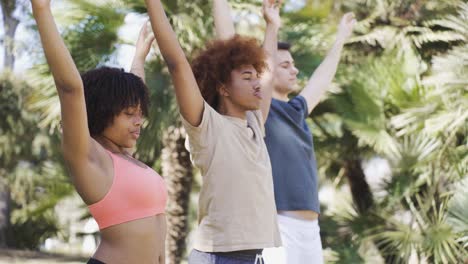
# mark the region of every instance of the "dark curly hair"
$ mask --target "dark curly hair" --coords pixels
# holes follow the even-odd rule
[[[148,116],[149,100],[149,93],[147,87],[141,78],[131,73],[126,72],[122,69],[107,67],[101,67],[89,71],[81,75],[84,87],[88,124],[89,129],[91,136],[99,135],[108,126],[112,123],[114,117],[126,108],[140,105],[142,111],[144,116]]]
[[[231,72],[243,65],[252,65],[256,70],[261,75],[267,67],[266,61],[266,55],[264,51],[255,39],[248,37],[244,37],[237,35],[227,40],[216,40],[207,44],[206,48],[199,53],[192,62],[192,69],[203,97],[206,102],[216,110],[219,104],[219,96],[217,91],[222,85],[231,82]]]

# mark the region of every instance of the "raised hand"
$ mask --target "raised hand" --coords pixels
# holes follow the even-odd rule
[[[155,39],[154,35],[150,28],[151,24],[149,22],[145,22],[140,31],[138,39],[136,43],[136,49],[135,54],[130,71],[134,74],[138,76],[145,82],[145,73],[144,68],[145,60],[150,51],[151,46]]]
[[[263,0],[263,4],[262,9],[264,18],[267,24],[275,25],[278,29],[281,25],[280,10],[283,0]]]
[[[338,29],[337,39],[342,40],[340,41],[345,41],[351,36],[354,26],[357,22],[353,13],[351,11],[350,13],[346,13],[342,18]]]
[[[144,61],[146,57],[149,53],[151,49],[151,46],[155,39],[155,37],[150,27],[151,27],[149,20],[148,22],[145,22],[140,31],[138,41],[137,39],[136,46],[136,50],[135,57]]]

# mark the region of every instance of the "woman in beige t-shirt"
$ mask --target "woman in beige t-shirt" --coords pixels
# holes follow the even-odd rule
[[[182,119],[188,135],[188,145],[194,164],[201,170],[203,181],[199,203],[199,226],[195,240],[194,250],[189,257],[189,263],[201,264],[206,263],[254,263],[261,259],[261,252],[263,248],[280,246],[280,238],[276,218],[271,167],[267,150],[264,141],[264,121],[268,115],[272,93],[272,73],[276,64],[272,61],[277,52],[277,33],[280,25],[279,4],[272,0],[263,0],[263,13],[267,25],[263,49],[254,39],[237,36],[212,42],[196,57],[191,67],[185,56],[167,19],[160,0],[146,0],[153,30],[162,54],[170,70]]]

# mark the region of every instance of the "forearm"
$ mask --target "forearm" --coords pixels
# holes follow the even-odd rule
[[[235,35],[235,29],[233,21],[231,17],[229,4],[228,4],[227,0],[213,0],[213,14],[215,26],[216,36],[219,39],[227,39]]]
[[[171,71],[176,67],[180,66],[180,64],[189,64],[182,49],[179,43],[175,33],[172,28],[164,11],[162,4],[160,0],[145,0],[148,10],[153,31],[160,50],[163,57],[166,63]]]
[[[337,39],[327,54],[325,58],[319,66],[312,75],[303,91],[301,93],[302,96],[304,96],[308,104],[309,112],[318,104],[321,98],[325,93],[330,86],[333,79],[336,73],[337,69],[340,59],[344,43],[345,40]]]
[[[273,90],[274,80],[274,73],[276,69],[277,40],[277,36],[279,29],[277,25],[267,24],[263,46],[265,52],[267,57],[267,62],[268,68],[262,77],[262,92],[263,96],[261,109],[263,114],[264,120],[266,121],[270,107]]]
[[[58,90],[70,92],[77,90],[82,89],[82,80],[74,62],[61,37],[53,18],[50,8],[33,8],[34,19],[36,20],[42,44],[47,61],[55,81]]]
[[[198,126],[200,124],[204,107],[204,101],[199,89],[191,68],[171,26],[166,16],[161,3],[159,0],[146,0],[147,5],[154,34],[162,55],[169,69],[174,86],[177,101],[182,115],[188,122],[194,126]]]
[[[146,83],[145,78],[145,71],[144,67],[145,59],[143,58],[138,58],[138,56],[135,56],[135,58],[133,60],[130,72],[134,74],[142,79],[142,81]]]
[[[263,46],[263,48],[267,56],[268,66],[272,68],[269,70],[273,72],[274,68],[276,64],[275,62],[277,50],[278,35],[279,27],[275,25],[271,24],[267,24]]]

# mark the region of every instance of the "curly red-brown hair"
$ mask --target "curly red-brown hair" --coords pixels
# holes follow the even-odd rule
[[[206,102],[215,109],[218,109],[219,100],[218,89],[224,84],[231,82],[231,72],[236,69],[244,65],[251,65],[255,68],[259,75],[263,73],[267,67],[266,61],[266,54],[255,38],[236,36],[226,40],[216,40],[207,44],[206,48],[199,53],[192,62],[192,69],[203,97]]]

